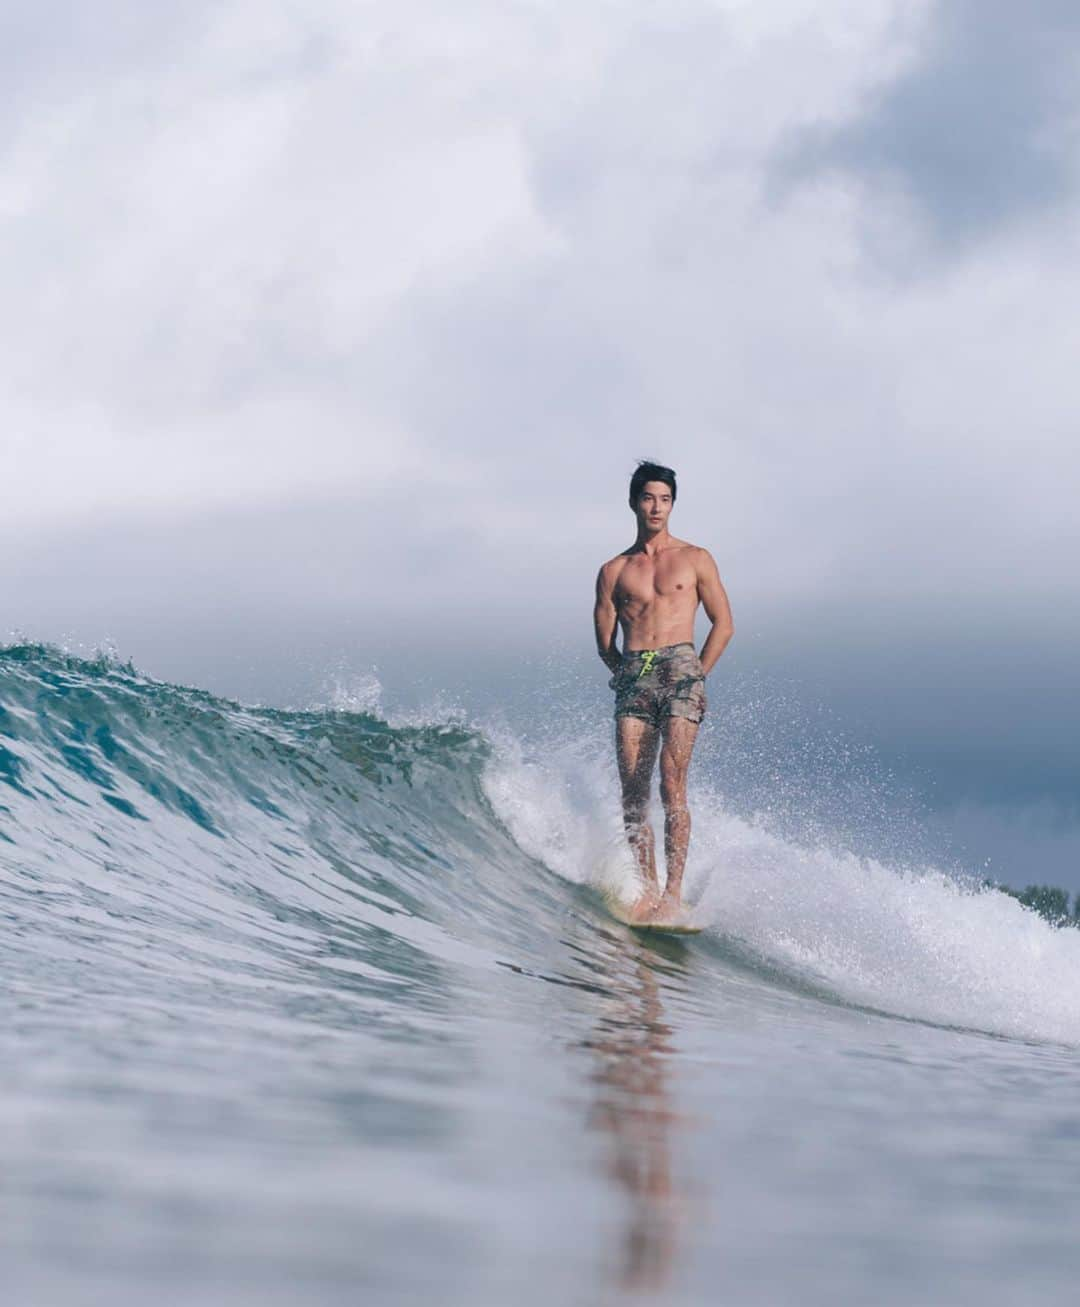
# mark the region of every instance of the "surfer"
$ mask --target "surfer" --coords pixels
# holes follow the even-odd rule
[[[691,827],[686,795],[687,775],[698,728],[706,710],[705,679],[731,639],[734,630],[728,599],[709,551],[670,535],[667,524],[676,498],[676,477],[673,469],[642,460],[630,479],[629,504],[638,521],[635,544],[601,566],[597,580],[594,619],[598,653],[613,675],[609,684],[615,692],[616,749],[625,827],[642,882],[642,893],[630,911],[633,921],[674,924],[682,917],[681,890]],[[666,884],[661,892],[656,867],[654,835],[647,815],[652,777],[658,753],[660,761],[660,794],[665,816]],[[699,657],[693,644],[695,616],[700,603],[713,624]],[[622,629],[622,654],[616,646],[617,626]]]

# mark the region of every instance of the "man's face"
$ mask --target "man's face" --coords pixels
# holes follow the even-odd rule
[[[649,534],[665,529],[673,504],[671,488],[664,482],[650,481],[645,483],[638,497],[635,508],[635,512],[640,526]]]

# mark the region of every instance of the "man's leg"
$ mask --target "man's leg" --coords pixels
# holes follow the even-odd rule
[[[681,901],[681,888],[691,830],[690,814],[687,805],[687,775],[699,725],[683,717],[673,716],[665,720],[663,726],[663,745],[660,757],[661,781],[661,798],[665,814],[665,854],[667,881],[663,897],[663,910],[680,907]]]
[[[644,891],[642,905],[655,906],[659,896],[659,887],[655,859],[654,835],[648,819],[649,791],[659,743],[659,731],[651,723],[635,717],[623,716],[616,719],[616,748],[619,774],[622,790],[624,825],[641,877]]]

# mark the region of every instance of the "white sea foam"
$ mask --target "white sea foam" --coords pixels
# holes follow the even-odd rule
[[[408,708],[386,705],[385,690],[376,667],[360,671],[340,669],[326,677],[321,691],[307,707],[314,710],[327,709],[334,712],[362,714],[379,717],[394,729],[421,729],[426,727],[466,726],[466,712],[461,705],[442,693],[435,693],[422,703]]]
[[[596,746],[570,739],[540,755],[526,751],[511,734],[488,730],[494,737],[495,752],[484,778],[485,790],[495,811],[522,850],[568,880],[606,890],[630,900],[635,894],[640,882],[622,830],[613,763],[597,754]]]
[[[736,940],[767,964],[851,1003],[902,1016],[1017,1037],[1080,1044],[1080,930],[1053,927],[1008,896],[992,890],[976,892],[935,868],[895,866],[828,847],[804,847],[725,811],[721,800],[705,788],[690,786],[694,829],[686,876],[686,895],[709,930]],[[499,742],[484,782],[493,807],[523,850],[569,880],[631,892],[635,875],[619,827],[617,779],[607,755],[574,741],[534,754],[507,739]],[[662,830],[662,813],[653,811],[657,831]]]
[[[320,702],[334,711],[383,715],[383,687],[374,669],[366,671],[356,672],[339,671],[328,679]]]

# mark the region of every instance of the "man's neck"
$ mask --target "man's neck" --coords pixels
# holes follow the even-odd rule
[[[671,543],[672,538],[666,526],[653,534],[639,527],[635,550],[651,556]]]

